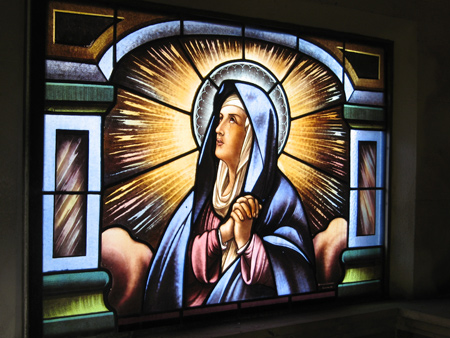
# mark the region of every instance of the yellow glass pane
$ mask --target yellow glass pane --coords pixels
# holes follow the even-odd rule
[[[117,96],[117,104],[105,120],[105,168],[107,181],[126,176],[147,169],[181,155],[196,148],[191,127],[191,120],[190,116],[138,95],[120,89]]]
[[[216,67],[221,64],[232,60],[236,60],[242,58],[242,43],[240,39],[234,38],[202,38],[198,39],[188,39],[183,43],[190,57],[203,77],[205,77]]]
[[[290,49],[275,45],[258,41],[246,41],[245,57],[246,59],[255,61],[265,66],[281,81],[289,70],[297,60],[299,58],[299,54]]]
[[[62,296],[57,296],[44,298],[43,303],[43,318],[46,319],[57,318],[69,316],[84,315],[94,313],[106,312],[109,311],[104,302],[104,297],[103,293],[90,292],[81,294]]]
[[[137,236],[146,241],[155,248],[158,243],[162,234],[176,208],[194,185],[198,152],[195,152],[129,181],[109,189],[105,192],[104,217],[104,226],[119,224],[127,227]]]
[[[200,78],[185,54],[181,46],[176,41],[170,41],[163,44],[156,42],[141,48],[126,56],[122,59],[113,76],[113,81],[128,88],[136,90],[147,97],[155,99],[164,103],[183,110],[187,112],[191,111],[193,99],[197,90],[201,83]]]
[[[324,173],[286,155],[282,154],[279,159],[278,164],[280,168],[297,189],[305,207],[313,234],[326,228],[331,220],[344,214],[346,207],[346,199],[348,195],[348,190],[345,184],[338,180]]]
[[[348,145],[348,128],[340,115],[341,107],[310,115],[291,121],[291,127],[288,141],[285,147],[284,151],[297,158],[307,162],[331,174],[341,177],[346,177],[348,174],[349,150]]]
[[[291,117],[293,118],[328,107],[333,104],[337,104],[343,100],[343,89],[342,85],[335,75],[327,68],[318,62],[311,59],[305,58],[293,70],[286,79],[283,85],[288,97],[291,109]]]

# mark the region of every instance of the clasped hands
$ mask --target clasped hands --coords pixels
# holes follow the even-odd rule
[[[250,195],[245,195],[247,196],[239,197],[233,205],[230,217],[219,227],[220,234],[223,242],[227,242],[234,238],[239,249],[241,248],[249,241],[253,224],[253,220],[257,218],[262,207],[256,198]]]

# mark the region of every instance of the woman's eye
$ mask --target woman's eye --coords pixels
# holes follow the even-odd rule
[[[231,123],[236,123],[236,121],[234,117],[231,117],[230,120]]]

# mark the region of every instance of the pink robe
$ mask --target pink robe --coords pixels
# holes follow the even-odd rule
[[[188,254],[192,269],[188,272],[188,287],[186,290],[186,306],[197,306],[202,305],[212,289],[222,275],[221,267],[222,261],[222,249],[219,238],[218,231],[221,221],[213,212],[209,202],[200,219],[194,239],[190,242],[190,254]],[[262,241],[258,235],[253,234],[246,248],[240,255],[240,261],[242,276],[245,283],[249,285],[256,284],[262,284],[270,287],[274,287],[273,277],[268,258],[264,247]]]

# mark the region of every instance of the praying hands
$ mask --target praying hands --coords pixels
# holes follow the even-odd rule
[[[239,249],[243,247],[250,239],[254,219],[258,218],[260,209],[263,208],[256,198],[250,195],[246,195],[237,199],[233,205],[231,214],[227,221],[223,224],[219,228],[223,243],[226,242],[234,238]]]

